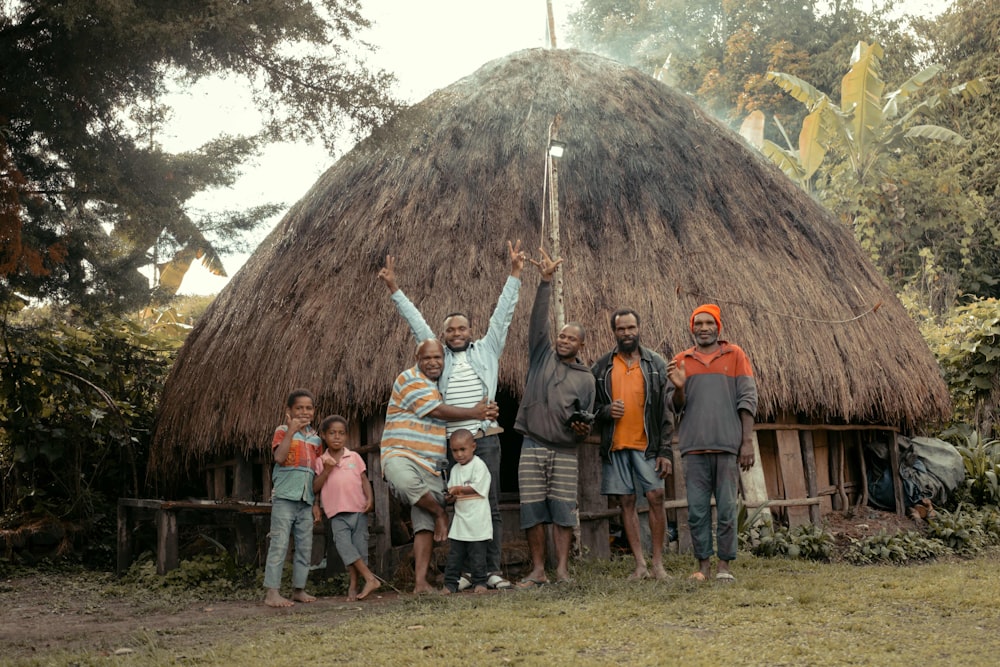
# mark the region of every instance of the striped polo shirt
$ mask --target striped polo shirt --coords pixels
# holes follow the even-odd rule
[[[430,471],[438,472],[438,463],[446,461],[446,436],[445,421],[427,416],[443,402],[437,386],[414,366],[400,374],[395,381],[386,414],[381,444],[381,464],[394,457],[401,456],[409,458]]]

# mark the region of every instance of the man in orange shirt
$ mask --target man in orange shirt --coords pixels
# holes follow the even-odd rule
[[[603,463],[601,494],[616,496],[621,508],[624,533],[635,560],[635,568],[629,579],[643,579],[649,575],[642,547],[636,503],[636,491],[639,487],[649,502],[648,518],[652,540],[652,576],[659,580],[667,577],[662,561],[666,522],[664,506],[664,479],[672,473],[671,442],[673,434],[672,396],[674,388],[667,375],[667,364],[661,356],[640,344],[639,315],[631,309],[621,309],[611,315],[611,327],[617,341],[616,347],[595,363],[592,369],[597,387],[595,420],[601,429],[601,452]]]

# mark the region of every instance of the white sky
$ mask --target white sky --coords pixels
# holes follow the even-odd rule
[[[363,13],[374,25],[363,37],[379,49],[368,59],[372,66],[394,72],[398,80],[396,95],[408,103],[417,103],[435,90],[445,87],[488,62],[518,50],[546,46],[546,0],[362,0]],[[207,210],[226,210],[272,202],[295,203],[337,159],[318,146],[284,144],[271,146],[232,188],[207,194],[193,204]],[[251,133],[257,130],[257,116],[236,83],[213,80],[173,99],[175,113],[164,140],[168,151],[191,150],[220,133]],[[181,294],[215,294],[229,281],[214,276],[197,263],[193,264],[180,288]],[[558,46],[565,46],[565,19],[579,0],[553,0]],[[905,0],[904,12],[927,15],[939,13],[949,6],[948,0]],[[232,276],[248,258],[248,254],[224,257],[225,270]],[[258,243],[280,219],[280,215],[259,235]]]
[[[447,86],[494,59],[525,48],[546,46],[546,0],[421,0],[409,3],[398,0],[363,0],[363,13],[374,25],[362,37],[379,49],[367,59],[373,68],[383,68],[394,73],[398,81],[395,94],[407,103],[417,103],[435,90]],[[222,210],[279,201],[292,206],[339,157],[329,155],[321,146],[283,144],[271,146],[231,189],[207,193],[192,204],[206,210]],[[172,99],[175,113],[163,140],[168,150],[192,150],[221,132],[250,134],[257,129],[257,116],[236,83],[214,80]],[[229,280],[212,275],[197,262],[190,269],[179,290],[182,294],[216,294]],[[557,41],[565,31],[565,17],[577,0],[553,0]],[[233,276],[249,255],[236,255],[223,258],[228,275]],[[259,242],[280,219],[279,215],[260,235]]]

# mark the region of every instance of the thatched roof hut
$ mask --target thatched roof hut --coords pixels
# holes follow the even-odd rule
[[[710,118],[692,100],[636,70],[591,54],[535,49],[500,58],[399,114],[330,168],[288,214],[213,303],[186,342],[167,382],[153,441],[152,469],[169,472],[208,458],[265,451],[289,389],[305,385],[318,395],[318,411],[363,418],[382,414],[395,375],[412,363],[414,343],[376,275],[387,254],[395,254],[400,285],[433,325],[453,310],[466,310],[482,332],[508,270],[505,241],[520,238],[531,251],[539,246],[548,127],[557,113],[563,118],[558,137],[570,145],[558,168],[567,318],[588,325],[590,359],[611,347],[608,313],[626,304],[641,312],[645,344],[670,354],[691,345],[686,322],[693,307],[708,300],[722,305],[725,336],[747,349],[758,377],[761,420],[787,414],[820,422],[890,424],[906,429],[947,416],[951,405],[937,366],[911,319],[848,231],[729,129]],[[501,367],[501,389],[518,398],[526,372],[526,330],[538,272],[529,265]]]

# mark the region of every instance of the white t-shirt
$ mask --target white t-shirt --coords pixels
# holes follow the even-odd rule
[[[448,481],[449,488],[455,486],[470,486],[480,495],[476,496],[463,496],[456,499],[454,506],[455,510],[448,537],[455,540],[471,542],[492,540],[492,516],[488,498],[491,484],[491,475],[486,465],[478,456],[474,456],[466,465],[455,464],[452,469]]]
[[[457,407],[469,408],[474,406],[487,394],[482,381],[476,374],[468,360],[467,351],[453,352],[453,361],[447,387],[447,393],[444,398],[446,404]],[[481,422],[477,420],[447,421],[446,429],[449,437],[456,431],[464,428],[474,434],[481,428]]]

